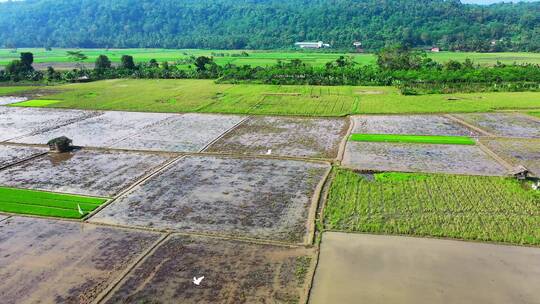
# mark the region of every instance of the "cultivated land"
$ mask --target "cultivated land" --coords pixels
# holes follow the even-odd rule
[[[37,147],[33,147],[14,145],[0,145],[0,169],[7,166],[18,162],[38,155],[47,152],[47,149]]]
[[[45,192],[10,188],[0,187],[0,212],[27,214],[52,217],[69,218],[78,219],[93,211],[106,201],[106,199],[94,198]]]
[[[344,158],[342,164],[346,167],[359,170],[378,171],[428,172],[433,173],[463,174],[476,175],[506,175],[509,171],[494,159],[483,151],[480,147],[469,145],[457,145],[393,143],[377,142],[359,142],[349,141],[345,149]]]
[[[337,168],[325,211],[325,228],[332,230],[443,237],[535,245],[540,245],[540,195],[532,190],[525,190],[517,180],[497,177],[474,177],[470,176],[401,174],[388,175],[371,179],[349,170]]]
[[[158,166],[168,160],[171,156],[163,155],[157,155],[145,153],[79,150],[69,153],[49,154],[21,164],[0,171],[0,185],[4,186],[84,195],[106,197],[112,197]]]
[[[484,138],[480,141],[491,150],[501,157],[506,161],[514,166],[523,165],[537,176],[540,176],[540,139],[519,139],[499,138],[495,139],[489,138]]]
[[[214,60],[220,65],[228,64],[258,66],[267,66],[276,64],[279,60],[284,61],[299,59],[308,64],[315,66],[324,66],[327,62],[334,61],[341,56],[352,56],[355,62],[362,64],[372,64],[376,62],[376,56],[372,54],[338,53],[328,53],[309,51],[273,51],[229,50],[195,50],[191,49],[183,50],[159,49],[79,49],[89,58],[82,63],[88,67],[92,67],[98,56],[102,54],[106,55],[115,63],[119,63],[122,55],[132,55],[137,62],[147,62],[151,59],[155,59],[159,62],[165,61],[172,62],[187,59],[191,56],[214,56]],[[536,53],[516,52],[488,53],[460,52],[441,52],[439,53],[428,53],[429,57],[439,62],[446,62],[450,60],[463,61],[468,58],[481,65],[495,65],[498,61],[505,64],[522,63],[540,64],[540,55]],[[48,66],[67,69],[76,67],[78,63],[67,56],[66,51],[75,49],[55,49],[48,51],[42,48],[27,48],[15,51],[11,49],[0,49],[0,66],[8,64],[12,60],[19,59],[19,52],[31,52],[35,55],[36,68],[44,69]],[[239,55],[244,51],[250,55],[246,57],[236,57],[230,55]],[[220,53],[226,55],[221,58]],[[181,65],[188,67],[187,63]]]
[[[22,102],[27,100],[27,98],[25,97],[20,97],[4,96],[0,96],[0,106],[5,105]]]
[[[206,156],[188,156],[178,161],[172,166],[138,187],[132,192],[122,197],[98,213],[90,220],[95,222],[203,233],[250,238],[255,238],[296,243],[303,243],[307,241],[310,233],[310,212],[313,207],[313,198],[316,194],[318,185],[329,168],[328,164],[285,160],[259,159],[243,159]]]
[[[416,143],[439,144],[471,145],[475,145],[476,143],[473,139],[469,137],[459,136],[447,136],[413,135],[403,135],[381,134],[352,134],[349,138],[350,141],[365,142],[386,142],[409,143]]]
[[[477,126],[491,133],[496,136],[531,138],[540,138],[540,120],[531,117],[520,113],[482,113],[478,114],[460,114],[455,116],[469,123]]]
[[[510,110],[515,109],[528,110],[539,109],[540,92],[503,92],[456,94],[439,94],[412,96],[402,96],[398,89],[391,87],[317,86],[299,85],[286,86],[250,84],[217,84],[211,80],[146,80],[118,79],[76,84],[61,85],[36,89],[43,95],[36,100],[11,105],[24,106],[102,110],[154,112],[190,112],[236,114],[277,115],[318,116],[343,116],[351,114],[401,114],[434,113],[487,112],[498,110]],[[42,103],[39,99],[47,100]]]
[[[9,304],[22,303],[92,303],[100,292],[117,279],[137,257],[150,247],[159,238],[157,234],[140,231],[115,229],[85,224],[38,219],[13,217],[0,222],[0,271],[2,282],[0,289],[3,303]]]
[[[529,304],[538,302],[538,288],[540,281],[540,250],[533,248],[514,247],[452,241],[388,236],[359,235],[339,233],[324,233],[322,242],[319,262],[310,299],[310,304],[345,303],[432,304],[437,303],[508,303]]]
[[[340,144],[347,132],[349,124],[348,119],[312,119],[292,117],[264,117],[258,116],[250,118],[212,145],[206,151],[210,152],[242,154],[292,156],[290,157],[336,158]]]
[[[236,241],[184,236],[176,236],[170,238],[164,243],[148,258],[134,269],[111,294],[104,303],[121,303],[125,302],[136,303],[305,303],[307,287],[310,280],[312,263],[315,257],[313,250],[298,248],[288,248],[269,245],[257,245]],[[205,275],[204,285],[194,288],[190,278]]]

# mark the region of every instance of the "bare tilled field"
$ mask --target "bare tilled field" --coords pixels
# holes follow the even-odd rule
[[[310,250],[300,248],[295,249],[266,245],[259,245],[233,241],[183,236],[173,236],[161,246],[141,264],[134,269],[112,293],[105,303],[237,303],[304,303],[307,289],[314,252]],[[192,278],[204,276],[201,286],[196,286],[191,282]]]
[[[106,112],[98,116],[84,120],[56,129],[16,140],[15,142],[31,144],[46,144],[50,139],[61,136],[66,136],[73,140],[73,144],[77,146],[94,147],[108,147],[117,142],[129,136],[135,135],[144,128],[172,116],[171,114],[138,113],[126,112]]]
[[[250,154],[255,155],[268,154],[281,156],[327,158],[336,158],[340,142],[346,134],[349,124],[347,119],[336,118],[332,119],[320,118],[268,117],[257,116],[250,118],[207,149],[208,152],[216,152]]]
[[[417,144],[389,143],[359,142],[348,142],[344,156],[343,165],[352,169],[382,171],[424,172],[433,173],[464,174],[473,175],[501,176],[508,174],[507,169],[490,157],[477,146],[457,145]]]
[[[307,241],[309,230],[309,214],[312,207],[312,199],[322,179],[331,167],[327,164],[285,160],[259,159],[245,159],[214,157],[190,156],[182,159],[160,174],[147,181],[125,196],[120,198],[93,217],[90,221],[112,224],[131,225],[183,231],[265,239],[298,243]]]
[[[144,153],[128,152],[114,152],[83,150],[77,150],[71,153],[53,154],[48,154],[33,160],[0,171],[0,185],[23,188],[96,196],[112,196],[126,187],[151,170],[169,159],[169,156]]]
[[[130,230],[114,229],[86,224],[27,218],[14,217],[0,222],[0,276],[2,280],[0,287],[1,302],[7,304],[34,303],[92,303],[96,296],[110,284],[140,255],[157,241],[159,234]]]
[[[142,129],[134,136],[129,137],[111,146],[114,148],[179,152],[198,152],[201,150],[222,134],[246,118],[242,116],[224,115],[192,114],[186,114],[182,115],[176,115],[152,125]]]
[[[57,127],[95,116],[100,114],[98,112],[71,110],[56,110],[44,109],[20,108],[0,107],[0,142],[14,139],[19,137],[57,128]],[[45,143],[52,138],[48,138],[43,142]]]
[[[47,149],[43,148],[22,146],[12,145],[0,145],[0,168],[2,168],[9,165],[29,158],[38,155],[42,153],[47,152]]]
[[[472,114],[458,114],[453,115],[466,122],[476,126],[497,136],[510,137],[535,138],[540,138],[540,121],[530,116],[519,113],[481,113],[479,114],[476,113]]]
[[[481,142],[503,159],[514,166],[523,165],[538,176],[540,176],[540,139],[517,139],[499,138],[495,139],[489,138],[485,138],[481,140]]]
[[[354,126],[352,133],[373,134],[396,134],[419,135],[463,136],[476,136],[480,134],[469,129],[446,117],[435,115],[414,115],[406,116],[402,115],[386,116],[353,116]]]

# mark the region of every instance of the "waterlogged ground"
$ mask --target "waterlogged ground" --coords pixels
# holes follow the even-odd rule
[[[310,268],[315,255],[312,250],[300,248],[288,248],[269,245],[261,245],[209,238],[174,236],[163,244],[149,257],[132,271],[104,303],[227,303],[231,304],[242,303],[303,303],[311,273]],[[192,284],[192,278],[204,276],[200,286]]]
[[[479,134],[445,117],[436,115],[412,115],[406,116],[402,115],[386,116],[383,115],[379,116],[353,116],[354,126],[352,133],[371,134],[390,134],[423,135],[458,136],[476,136]]]
[[[36,303],[90,303],[126,269],[128,265],[159,238],[159,234],[130,230],[115,229],[79,223],[17,217],[13,217],[0,222],[0,276],[2,280],[0,287],[1,302],[7,304]]]
[[[9,165],[29,158],[40,154],[48,151],[48,149],[43,148],[23,146],[11,145],[0,145],[0,168],[4,167]]]
[[[149,227],[189,232],[198,232],[275,240],[297,243],[305,242],[308,236],[308,218],[316,188],[329,168],[328,164],[283,160],[261,159],[243,159],[220,157],[189,156],[182,159],[163,172],[142,184],[132,192],[114,202],[94,216],[91,221],[106,223]]]
[[[485,138],[481,140],[481,142],[503,159],[514,166],[520,165],[524,166],[538,176],[540,176],[540,139],[517,139],[499,138],[495,139],[489,138]]]
[[[128,152],[115,152],[84,150],[77,150],[70,153],[51,153],[28,162],[22,163],[4,170],[0,171],[0,185],[22,188],[95,196],[112,196],[128,186],[153,169],[169,159],[169,156],[144,153]]]
[[[135,135],[127,138],[118,142],[111,147],[116,148],[142,150],[169,151],[174,152],[198,152],[204,148],[222,134],[243,120],[244,116],[224,115],[188,114],[176,115],[144,128]]]
[[[0,107],[0,141],[13,140],[22,136],[26,136],[54,129],[58,127],[99,115],[99,113],[90,111],[66,110],[36,109],[29,108]],[[48,136],[44,143],[53,138]]]
[[[0,96],[0,105],[7,105],[25,101],[29,99],[26,97],[8,96]]]
[[[455,116],[463,120],[497,136],[529,138],[540,138],[540,120],[534,118],[524,114],[516,113],[482,113],[476,114],[459,114]]]
[[[211,146],[207,151],[212,152],[238,153],[245,154],[269,154],[273,155],[299,157],[336,158],[340,142],[346,134],[348,127],[348,120],[339,118],[331,119],[326,119],[286,117],[267,117],[257,116],[250,118]]]
[[[504,167],[476,146],[456,145],[418,144],[388,143],[360,142],[348,142],[346,148],[343,163],[345,167],[362,170],[387,171],[420,172],[476,175],[499,176],[506,175],[508,172]]]

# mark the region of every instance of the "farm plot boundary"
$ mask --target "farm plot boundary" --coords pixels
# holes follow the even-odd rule
[[[475,145],[475,141],[469,137],[461,136],[439,136],[417,135],[405,135],[383,134],[353,134],[348,138],[352,141],[365,142],[384,142],[407,143],[416,143],[439,144],[473,145]]]

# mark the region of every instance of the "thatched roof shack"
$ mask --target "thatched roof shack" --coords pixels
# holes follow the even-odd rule
[[[70,151],[72,148],[71,143],[72,145],[72,140],[65,136],[60,136],[62,137],[55,138],[51,140],[47,143],[51,152],[61,153]]]
[[[527,179],[530,173],[530,171],[525,167],[521,165],[516,167],[511,171],[511,173],[512,175],[519,180],[523,180]]]

